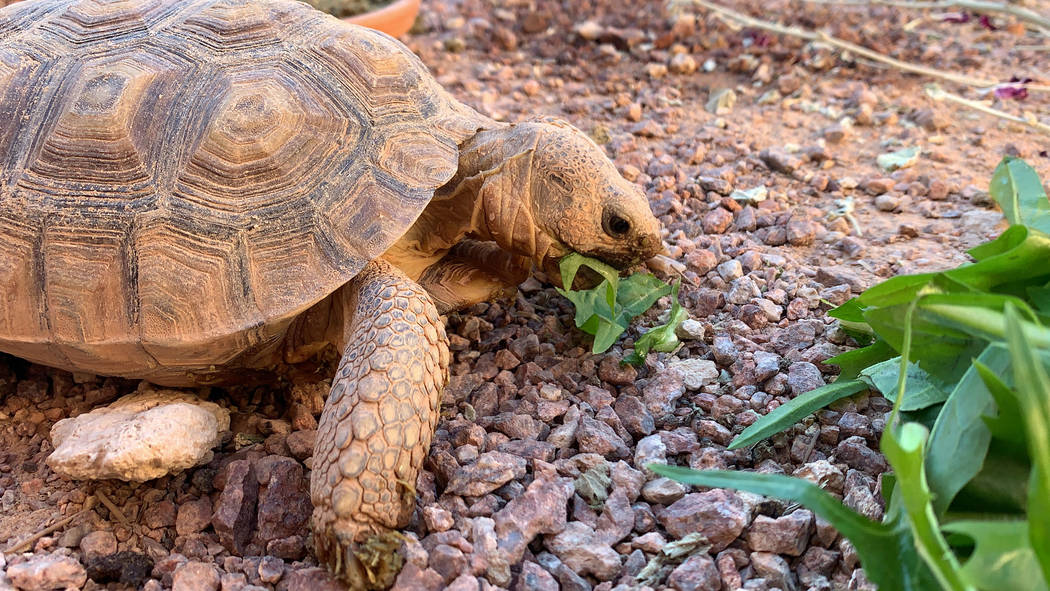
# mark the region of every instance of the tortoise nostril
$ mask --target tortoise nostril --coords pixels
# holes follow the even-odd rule
[[[608,235],[615,238],[622,238],[630,232],[631,228],[630,222],[626,219],[614,213],[606,214],[603,225],[603,228]]]

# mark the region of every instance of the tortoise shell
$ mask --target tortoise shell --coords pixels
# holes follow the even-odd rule
[[[457,169],[458,145],[484,124],[484,118],[451,98],[406,47],[379,32],[349,25],[292,0],[28,0],[0,9],[0,350],[41,363],[76,370],[140,377],[235,363],[238,355],[280,338],[291,319],[340,287],[399,238]]]

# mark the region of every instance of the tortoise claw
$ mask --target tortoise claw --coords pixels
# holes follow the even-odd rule
[[[405,561],[398,551],[404,537],[394,530],[375,534],[362,543],[353,542],[344,534],[320,531],[314,532],[315,550],[318,561],[339,579],[348,585],[349,591],[364,591],[385,590],[392,586]]]

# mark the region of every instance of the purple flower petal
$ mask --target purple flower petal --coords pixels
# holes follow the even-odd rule
[[[979,20],[981,26],[988,30],[993,31],[999,29],[991,22],[991,18],[987,15],[980,15]]]
[[[1025,98],[1029,95],[1027,89],[1023,85],[1017,84],[1011,85],[1001,85],[994,90],[994,95],[1000,99],[1015,99],[1020,100]]]

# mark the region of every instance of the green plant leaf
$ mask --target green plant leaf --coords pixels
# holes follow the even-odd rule
[[[1045,580],[1050,580],[1050,377],[1044,364],[1034,351],[1036,344],[1029,339],[1019,313],[1012,304],[1007,304],[1004,313],[1006,320],[1007,343],[1013,363],[1015,387],[1026,426],[1026,434],[1032,466],[1028,492],[1028,508],[1029,538]]]
[[[994,400],[997,411],[996,416],[985,416],[985,423],[988,427],[993,437],[1008,441],[1020,447],[1026,456],[1024,432],[1025,427],[1016,394],[1004,379],[1011,379],[1010,374],[1012,370],[1008,363],[1003,363],[1001,367],[993,367],[986,365],[979,359],[974,362],[974,367],[981,379],[985,387]],[[999,349],[1002,356],[1008,360],[1010,355],[1003,344],[996,343],[990,346]]]
[[[672,292],[672,287],[649,273],[636,273],[625,279],[621,279],[619,288],[616,295],[616,303],[618,307],[618,315],[628,322],[635,317],[644,313],[660,298]],[[677,296],[672,304],[677,303]]]
[[[841,370],[838,381],[857,378],[865,368],[888,359],[897,357],[896,351],[881,339],[877,339],[871,344],[865,347],[844,352],[825,361],[826,364],[833,364],[839,366]]]
[[[1011,224],[1029,226],[1050,234],[1050,203],[1036,171],[1021,159],[1009,156],[1005,156],[993,173],[989,190],[991,196],[1000,206],[1006,218]]]
[[[901,411],[912,411],[922,409],[944,401],[948,398],[948,392],[944,390],[944,383],[930,375],[914,363],[909,363],[908,368],[908,386],[904,395],[901,406]],[[882,393],[885,398],[893,400],[897,398],[897,386],[899,379],[900,368],[899,357],[895,357],[870,366],[859,373],[875,388]]]
[[[941,526],[946,532],[968,536],[975,544],[973,552],[963,566],[963,573],[981,590],[1047,591],[1048,587],[1029,541],[1028,523],[1022,520],[981,521],[963,520],[949,523]]]
[[[934,507],[938,515],[943,515],[956,495],[980,470],[988,449],[991,433],[984,420],[994,412],[994,400],[985,387],[976,368],[971,366],[956,384],[942,408],[931,432],[925,460],[926,475],[929,480],[929,486],[934,496]],[[1009,365],[1009,354],[1002,346],[990,345],[978,356],[978,361],[987,365],[995,371],[1004,371]]]
[[[930,569],[943,589],[950,591],[975,591],[973,586],[961,571],[961,566],[940,531],[938,522],[932,506],[932,497],[926,482],[924,467],[924,448],[929,433],[925,427],[916,423],[906,423],[897,428],[889,424],[883,433],[881,449],[892,467],[897,478],[897,493],[901,501],[900,505],[906,515],[919,554]]]
[[[674,330],[688,317],[688,312],[681,306],[678,297],[681,280],[677,280],[671,290],[672,308],[667,322],[651,329],[637,339],[634,344],[634,350],[623,361],[636,365],[641,364],[651,350],[662,352],[669,352],[675,349],[680,342]]]
[[[576,274],[581,266],[587,266],[603,277],[605,281],[604,292],[609,311],[615,308],[616,295],[619,285],[619,274],[614,268],[597,260],[586,257],[577,253],[570,253],[559,261],[563,288],[558,291],[566,292],[571,291]],[[602,288],[603,284],[599,284],[594,290]]]
[[[868,389],[868,384],[861,380],[839,380],[800,395],[763,416],[738,435],[729,445],[730,450],[748,446],[790,427],[803,418],[835,401]]]
[[[869,578],[882,589],[898,591],[934,591],[937,587],[928,567],[919,560],[914,548],[914,541],[907,527],[900,523],[880,523],[874,522],[844,506],[840,501],[808,481],[784,475],[715,470],[699,471],[677,466],[649,464],[648,468],[655,473],[685,483],[699,486],[738,489],[757,494],[798,502],[829,522],[853,543]]]

